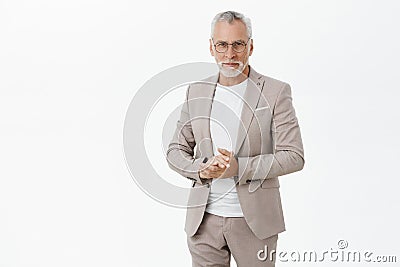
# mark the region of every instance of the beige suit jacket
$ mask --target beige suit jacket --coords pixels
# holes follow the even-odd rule
[[[239,173],[236,179],[236,188],[240,204],[246,221],[251,229],[258,238],[264,239],[281,232],[285,231],[285,227],[280,195],[278,177],[287,174],[301,170],[304,165],[304,154],[300,130],[292,102],[290,86],[286,83],[260,74],[250,67],[249,80],[244,97],[244,102],[241,115],[241,126],[238,131],[236,146],[236,155],[239,165]],[[185,228],[186,233],[191,237],[195,234],[203,218],[210,189],[210,179],[199,179],[199,166],[205,157],[210,158],[214,155],[213,146],[210,134],[210,117],[213,98],[218,79],[217,75],[189,86],[177,125],[176,130],[167,150],[167,160],[170,167],[183,176],[193,181],[188,203]]]

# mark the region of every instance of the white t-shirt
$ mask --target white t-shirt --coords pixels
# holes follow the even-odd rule
[[[220,154],[217,149],[220,147],[236,153],[235,149],[237,136],[243,103],[243,97],[247,86],[248,78],[244,81],[234,86],[224,86],[217,84],[212,106],[210,118],[210,126],[211,138],[213,143],[214,155]],[[218,179],[213,179],[206,209],[207,212],[213,214],[225,217],[243,217],[243,215],[239,201],[233,177],[228,178]]]

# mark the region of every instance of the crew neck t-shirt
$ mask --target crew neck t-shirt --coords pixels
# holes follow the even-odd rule
[[[243,104],[243,98],[248,82],[248,78],[242,82],[236,85],[230,86],[223,86],[218,83],[214,95],[210,117],[210,132],[213,145],[214,155],[220,154],[217,149],[220,147],[236,153],[235,149],[237,136]],[[220,216],[227,217],[243,217],[243,216],[236,189],[235,182],[233,177],[221,178],[213,179],[211,185],[206,212]]]

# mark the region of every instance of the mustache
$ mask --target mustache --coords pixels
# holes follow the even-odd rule
[[[242,62],[238,61],[226,61],[222,62],[219,62],[218,64],[219,68],[225,68],[227,67],[222,64],[225,64],[229,63],[232,64],[238,64],[239,68],[241,68],[244,64]]]
[[[223,61],[218,63],[219,64],[233,64],[231,63],[238,64],[244,64],[242,62],[238,61]]]

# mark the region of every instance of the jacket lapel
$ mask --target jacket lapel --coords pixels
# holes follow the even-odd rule
[[[243,105],[241,115],[241,120],[239,126],[235,150],[236,155],[240,150],[247,134],[250,124],[254,115],[254,111],[260,98],[264,83],[263,78],[262,80],[262,75],[258,74],[254,69],[250,67],[249,78],[246,90],[243,99]]]
[[[189,99],[192,103],[189,104],[189,107],[192,121],[191,122],[194,133],[195,131],[196,142],[198,146],[198,150],[200,153],[200,157],[204,156],[210,158],[214,155],[213,146],[210,130],[210,120],[212,104],[216,88],[216,84],[218,80],[218,74],[208,78],[203,81],[195,83],[191,85],[191,95]]]

